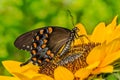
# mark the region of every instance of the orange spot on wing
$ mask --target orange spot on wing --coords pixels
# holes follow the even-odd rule
[[[52,27],[48,27],[48,32],[51,33],[52,33],[53,30]]]
[[[47,43],[47,39],[44,39],[43,42],[46,43]]]
[[[37,43],[33,43],[33,47],[36,48],[37,47]]]
[[[43,48],[47,47],[46,46],[46,44],[44,44],[40,47]]]
[[[41,63],[43,61],[39,60],[38,59],[38,63]]]
[[[36,50],[32,50],[32,54],[36,55],[34,54],[36,54]]]
[[[52,53],[51,52],[50,57],[54,57],[54,54]]]
[[[39,33],[42,34],[43,34],[43,31],[45,30],[40,30]]]
[[[45,34],[45,37],[48,38],[48,34]]]
[[[54,54],[50,52],[52,51],[49,50],[45,53],[51,57],[54,57]]]
[[[51,51],[49,49],[47,52],[47,55],[50,55],[51,53]]]
[[[33,62],[34,61],[38,60],[36,58],[32,58]]]
[[[40,40],[40,37],[38,36],[36,36],[36,40]]]

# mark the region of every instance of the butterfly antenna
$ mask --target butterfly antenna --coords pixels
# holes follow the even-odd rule
[[[70,10],[67,10],[67,11],[71,18],[72,24],[74,27],[75,28],[73,15],[72,15]]]

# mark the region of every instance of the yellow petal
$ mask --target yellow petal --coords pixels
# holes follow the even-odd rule
[[[99,67],[103,67],[108,65],[120,58],[120,50],[118,51],[106,56],[103,60],[99,66]]]
[[[88,64],[92,64],[96,62],[97,61],[101,61],[104,57],[106,54],[104,54],[104,49],[105,49],[104,45],[101,45],[97,46],[94,48],[92,50],[89,54],[86,59],[86,61]]]
[[[28,77],[23,74],[19,73],[14,73],[19,79],[24,80],[52,80],[54,79],[50,77],[45,75],[39,74],[35,75],[31,78]]]
[[[96,28],[94,30],[91,36],[91,39],[90,40],[94,42],[100,42],[101,43],[105,41],[105,23],[102,23],[98,24]]]
[[[86,69],[91,69],[91,70],[97,67],[98,67],[98,66],[100,63],[100,61],[96,61],[96,62],[87,66]]]
[[[14,72],[12,73],[16,75],[16,77],[17,77],[21,80],[29,80],[31,79],[26,76],[20,73]]]
[[[39,69],[39,67],[32,64],[29,64],[22,67],[20,67],[21,62],[13,61],[9,60],[7,61],[3,61],[2,63],[4,66],[8,71],[9,72],[12,74],[13,72],[22,73],[30,77],[31,77],[31,74],[33,77],[33,74],[37,74]]]
[[[74,40],[74,44],[73,42],[72,46],[78,45],[82,43],[83,40],[85,42],[83,43],[88,43],[89,40],[85,37],[86,35],[87,36],[86,30],[85,30],[84,26],[80,23],[75,26],[79,29],[78,30],[77,34],[80,36],[81,35],[85,35],[85,36],[79,38]],[[81,39],[82,39],[82,40],[81,41]]]
[[[83,80],[89,76],[92,70],[90,69],[83,68],[79,69],[77,72],[76,70],[75,77],[79,77],[81,79],[79,80]],[[67,79],[66,78],[66,80],[67,80]]]
[[[92,74],[96,74],[105,73],[112,73],[113,71],[113,66],[109,66],[111,65],[103,67],[102,67],[95,69],[92,73]]]
[[[54,76],[55,80],[73,80],[74,79],[74,75],[71,73],[73,72],[71,72],[67,69],[61,66],[60,66],[56,68],[54,72]]]
[[[21,80],[15,77],[4,76],[0,76],[0,80]]]
[[[116,21],[118,16],[115,16],[112,22],[106,27],[106,31],[108,35],[109,34],[113,32],[113,31],[116,27]]]
[[[79,30],[78,35],[84,34],[87,35],[87,33],[84,27],[80,22],[79,24],[75,25]]]
[[[111,23],[107,26],[105,30],[107,31],[105,31],[106,33],[106,40],[109,40],[109,37],[111,37],[111,35],[115,29],[116,28],[116,24],[117,16],[115,16],[115,17]]]
[[[77,71],[76,70],[75,77],[78,77],[82,80],[85,78],[87,78],[92,71],[94,69],[98,66],[100,62],[98,61],[96,61],[96,62],[92,64],[87,66],[86,68],[82,68]]]
[[[120,49],[120,38],[118,38],[110,42],[108,43],[110,44],[107,44],[105,51],[107,54],[108,55],[112,54]]]
[[[40,76],[35,76],[30,80],[52,80],[54,79],[48,76],[42,75]]]
[[[113,27],[114,30],[116,27],[116,23],[117,25],[116,21],[117,21],[118,16],[119,15],[115,16],[111,24],[108,25],[109,27]]]
[[[107,40],[107,44],[108,43],[117,38],[120,38],[120,23],[116,28],[109,36]]]

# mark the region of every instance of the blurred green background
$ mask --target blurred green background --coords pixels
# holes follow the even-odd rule
[[[74,20],[75,24],[81,22],[85,27],[88,33],[90,34],[96,25],[100,22],[106,22],[106,24],[110,23],[114,17],[114,16],[119,15],[118,18],[118,24],[120,21],[120,0],[0,0],[0,75],[9,75],[9,74],[4,68],[1,63],[1,61],[5,60],[9,60],[24,61],[29,57],[29,52],[22,51],[15,48],[13,44],[16,38],[17,37],[21,34],[30,30],[38,28],[45,26],[51,25],[55,25],[68,28],[71,29],[73,28],[71,21],[71,19],[68,14],[66,10],[69,9],[74,17]]]

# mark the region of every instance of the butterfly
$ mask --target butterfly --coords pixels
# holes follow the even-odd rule
[[[37,64],[41,66],[42,65],[46,63],[51,62],[56,56],[62,47],[63,47],[62,51],[60,52],[59,57],[60,58],[65,55],[70,48],[71,43],[72,43],[77,36],[80,37],[81,37],[85,35],[81,35],[79,36],[77,33],[78,28],[76,27],[75,26],[72,30],[56,26],[46,26],[48,27],[44,27],[33,30],[25,33],[21,35],[15,40],[14,44],[18,49],[22,49],[25,50],[30,51],[31,55],[30,59],[20,65],[22,66],[28,64],[29,62],[33,62],[33,64]],[[69,57],[62,59],[66,62],[69,62],[70,60],[70,58],[76,58],[81,55],[77,54],[75,55],[67,56]],[[59,61],[62,62],[64,61]]]

